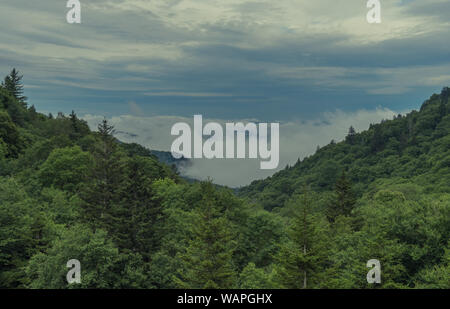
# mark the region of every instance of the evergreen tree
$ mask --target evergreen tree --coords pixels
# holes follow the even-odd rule
[[[9,75],[5,77],[4,81],[2,84],[3,88],[4,88],[10,92],[18,101],[22,103],[25,108],[27,104],[26,102],[27,98],[23,94],[23,86],[22,81],[23,75],[19,75],[19,71],[17,71],[14,67],[13,69]]]
[[[350,180],[348,180],[346,175],[344,171],[343,171],[340,178],[337,181],[335,185],[335,198],[333,202],[328,206],[327,212],[327,216],[330,222],[334,222],[337,217],[341,215],[344,216],[350,216],[355,205],[356,199],[352,189]]]
[[[34,105],[33,105],[28,109],[29,113],[29,117],[32,121],[36,120],[36,119],[38,116],[38,114],[36,110]]]
[[[150,255],[158,249],[159,241],[156,237],[155,225],[162,216],[162,209],[160,204],[154,197],[152,186],[154,179],[162,178],[167,175],[157,173],[157,164],[153,159],[138,156],[125,160],[123,179],[120,190],[121,199],[114,208],[113,224],[111,227],[113,237],[120,249],[133,252],[139,252],[147,263],[150,259]]]
[[[124,155],[122,151],[118,149],[118,145],[113,135],[114,131],[114,127],[108,124],[108,122],[105,118],[98,126],[98,143],[95,148],[93,155],[94,161],[94,166],[91,177],[91,181],[87,183],[81,195],[84,201],[85,220],[92,224],[95,227],[111,228],[111,223],[115,205],[120,201],[120,188],[123,172],[123,163]]]
[[[17,127],[13,122],[9,114],[3,111],[0,111],[0,139],[6,144],[7,148],[6,157],[17,157],[22,147],[22,142],[20,136],[19,131]]]
[[[180,272],[180,277],[175,278],[178,285],[183,288],[199,288],[228,289],[235,286],[237,277],[232,262],[232,256],[235,249],[234,235],[229,227],[230,223],[217,207],[214,200],[214,188],[211,182],[206,182],[202,184],[202,199],[199,206],[198,220],[192,228],[193,236],[186,251],[179,256],[183,262],[183,268]]]
[[[385,142],[385,138],[383,135],[383,133],[381,125],[377,125],[373,126],[373,135],[371,141],[371,149],[372,153],[375,153],[382,150],[384,146]]]
[[[71,126],[71,131],[69,135],[72,140],[78,140],[89,133],[89,128],[87,124],[84,120],[79,119],[74,111],[72,110],[71,115],[70,113],[69,118]]]
[[[354,126],[350,126],[348,133],[346,137],[346,140],[349,144],[354,145],[355,141],[356,133],[355,129],[352,127]]]
[[[298,208],[295,212],[288,234],[289,240],[280,246],[280,250],[276,258],[276,269],[278,280],[283,288],[299,289],[300,288],[313,288],[325,286],[328,263],[328,224],[325,219],[318,213],[314,213],[312,206],[312,197],[309,192],[305,192],[299,201],[297,201]]]
[[[277,288],[276,283],[272,281],[274,276],[274,272],[267,273],[264,269],[259,268],[258,269],[254,263],[250,262],[242,271],[239,276],[240,288],[245,289],[264,289]]]
[[[79,136],[78,120],[77,116],[74,111],[73,109],[69,117],[70,119],[72,129],[71,138],[74,139]]]

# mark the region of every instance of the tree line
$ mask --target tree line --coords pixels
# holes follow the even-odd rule
[[[189,182],[180,177],[176,169],[161,162],[147,149],[137,144],[120,143],[114,136],[114,127],[104,119],[93,132],[76,114],[43,115],[30,105],[23,92],[22,77],[15,68],[5,79],[0,88],[0,288],[358,288],[450,288],[450,194],[448,185],[450,178],[450,127],[448,89],[424,103],[420,111],[372,126],[368,131],[357,133],[352,129],[344,141],[320,148],[317,153],[263,181],[258,181],[236,192],[230,189],[215,186],[211,181]],[[382,266],[382,284],[368,284],[366,262],[371,259],[379,259]],[[71,259],[79,259],[82,270],[80,284],[68,284],[66,262]]]

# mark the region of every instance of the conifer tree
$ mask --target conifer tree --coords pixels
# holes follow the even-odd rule
[[[162,210],[161,206],[155,198],[152,188],[153,179],[164,175],[155,175],[156,164],[154,160],[149,158],[137,156],[126,160],[124,172],[120,190],[121,199],[119,203],[115,205],[112,230],[114,239],[119,248],[126,251],[139,252],[147,263],[150,259],[150,255],[154,253],[158,248],[159,242],[156,235],[155,228],[156,222],[162,218]]]
[[[111,223],[115,205],[119,202],[120,196],[119,190],[123,172],[123,153],[118,149],[116,140],[113,136],[114,132],[114,127],[110,125],[105,118],[98,126],[98,143],[95,148],[93,155],[94,159],[94,167],[92,171],[91,180],[86,186],[81,195],[85,202],[84,207],[86,214],[86,220],[95,227],[111,227]]]
[[[326,219],[319,214],[314,212],[312,208],[312,197],[310,193],[306,191],[299,200],[295,201],[297,207],[290,227],[288,231],[289,241],[282,243],[280,250],[276,258],[276,270],[279,282],[283,288],[300,289],[320,287],[325,284],[326,280],[325,275],[328,264],[328,250],[327,245],[329,241],[328,226]]]
[[[81,136],[79,120],[75,112],[72,109],[71,115],[70,113],[69,117],[71,124],[72,131],[70,134],[70,138],[73,140],[75,140]]]
[[[333,202],[328,206],[327,212],[327,216],[330,222],[334,222],[334,221],[339,215],[346,216],[350,216],[356,202],[356,199],[352,189],[350,180],[348,180],[346,175],[344,171],[343,171],[340,177],[337,181],[335,185],[335,198]]]
[[[16,157],[19,153],[22,146],[22,142],[21,141],[19,132],[16,125],[13,122],[11,118],[7,112],[0,111],[0,139],[7,145],[7,150],[6,157]]]
[[[27,98],[23,94],[23,86],[22,81],[23,75],[19,75],[19,71],[17,71],[14,67],[13,69],[9,75],[5,77],[4,82],[2,82],[2,86],[12,94],[18,101],[22,103],[25,108],[27,104],[26,102]]]
[[[174,278],[180,288],[198,288],[229,289],[235,286],[237,277],[232,262],[232,256],[235,249],[234,235],[232,231],[229,227],[230,223],[217,207],[214,198],[214,188],[211,182],[202,183],[202,199],[199,206],[198,221],[194,223],[192,230],[194,236],[190,241],[185,253],[179,255],[183,264],[183,268],[180,272],[180,277]]]
[[[346,137],[346,141],[350,144],[353,145],[355,142],[356,131],[355,130],[353,127],[354,126],[350,126],[348,133]]]

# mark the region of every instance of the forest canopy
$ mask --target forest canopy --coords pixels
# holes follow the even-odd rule
[[[114,128],[105,119],[94,132],[74,111],[69,116],[59,112],[56,117],[39,113],[24,95],[20,72],[13,69],[0,86],[0,288],[329,288],[450,288],[450,88],[444,88],[440,94],[434,94],[416,111],[374,124],[366,131],[357,133],[349,123],[349,133],[344,141],[327,145],[308,157],[264,180],[256,181],[236,192],[230,189],[216,186],[210,181],[194,182],[183,179],[174,167],[161,162],[141,145],[121,143],[114,136]],[[379,259],[382,269],[381,284],[368,284],[366,262],[371,259]],[[77,258],[82,266],[81,283],[68,284],[66,262]]]

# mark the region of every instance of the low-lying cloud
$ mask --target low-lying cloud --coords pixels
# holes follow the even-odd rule
[[[324,146],[332,140],[338,141],[343,139],[346,135],[350,126],[354,127],[358,132],[367,129],[371,123],[377,123],[384,119],[390,119],[398,113],[386,108],[378,108],[374,110],[360,110],[353,112],[334,111],[324,113],[316,119],[304,120],[293,120],[280,122],[280,164],[276,170],[260,170],[260,159],[192,159],[193,164],[181,171],[182,175],[198,179],[212,178],[215,183],[232,187],[237,187],[249,184],[252,181],[270,176],[276,171],[282,169],[287,165],[293,165],[296,161],[314,153],[318,146]],[[171,143],[177,136],[171,136],[171,127],[178,122],[184,122],[192,124],[193,118],[173,116],[152,116],[122,115],[107,119],[115,126],[117,132],[116,137],[125,142],[134,142],[155,150],[170,151]],[[259,122],[254,119],[234,119],[230,120],[218,119],[208,119],[205,114],[203,123],[216,122],[223,124],[227,122]],[[83,117],[89,124],[93,130],[103,118],[102,116],[88,114]]]

